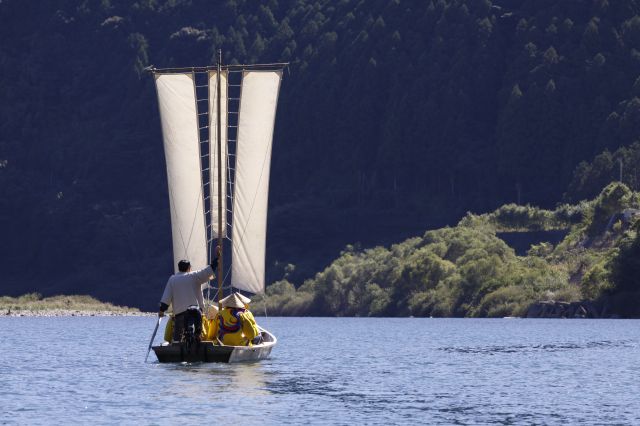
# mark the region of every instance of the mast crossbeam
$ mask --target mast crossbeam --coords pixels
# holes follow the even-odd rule
[[[246,70],[280,70],[285,68],[289,65],[288,61],[284,63],[251,64],[221,65],[218,69],[218,65],[207,66],[203,67],[184,67],[162,68],[156,68],[152,66],[144,70],[154,73],[183,73],[187,72],[198,73],[206,73],[210,71],[217,71],[217,70],[233,72],[233,73],[242,72]]]

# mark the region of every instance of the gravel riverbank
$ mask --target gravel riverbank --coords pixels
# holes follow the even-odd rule
[[[35,293],[30,293],[18,297],[0,296],[0,316],[23,317],[56,317],[85,316],[150,316],[157,315],[157,313],[143,312],[136,308],[131,307],[114,305],[110,303],[100,301],[90,296],[84,295],[60,295],[43,298],[41,294]]]
[[[0,316],[19,317],[67,317],[78,316],[82,317],[105,316],[133,317],[150,316],[156,316],[157,313],[133,311],[125,311],[121,312],[117,311],[99,310],[90,310],[86,311],[82,310],[67,310],[63,309],[41,310],[24,310],[8,310],[0,311]]]

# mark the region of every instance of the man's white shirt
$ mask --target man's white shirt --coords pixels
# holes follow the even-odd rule
[[[161,302],[167,305],[172,305],[174,314],[179,314],[187,310],[189,306],[197,304],[203,313],[204,311],[203,288],[210,279],[212,279],[214,274],[210,265],[200,270],[187,272],[179,272],[171,276],[168,281],[161,299]]]

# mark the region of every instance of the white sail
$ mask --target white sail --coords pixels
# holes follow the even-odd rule
[[[226,236],[226,211],[227,205],[226,201],[227,163],[227,90],[228,72],[224,71],[220,74],[221,82],[221,106],[220,110],[221,128],[221,140],[222,162],[218,161],[217,140],[217,71],[210,71],[208,74],[209,86],[209,128],[210,150],[210,174],[212,207],[211,212],[211,221],[213,233],[213,238],[218,238],[218,168],[220,163],[222,171],[222,189],[220,198],[222,206],[222,237]]]
[[[237,142],[236,175],[234,193],[232,241],[232,287],[256,293],[264,292],[267,212],[272,140],[278,94],[282,72],[278,71],[244,71],[242,81]]]
[[[176,270],[179,259],[188,259],[195,268],[203,267],[207,262],[206,234],[203,201],[199,143],[194,78],[192,73],[181,73],[167,74],[157,73],[155,77],[162,128],[168,181],[171,217],[174,263]]]

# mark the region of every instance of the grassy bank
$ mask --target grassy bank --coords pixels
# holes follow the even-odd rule
[[[102,302],[92,297],[84,295],[73,295],[69,296],[63,295],[43,298],[39,293],[31,293],[17,297],[4,296],[0,297],[0,314],[18,316],[22,316],[49,315],[53,316],[76,315],[131,315],[142,314],[139,309],[122,306],[116,306],[110,303]]]

